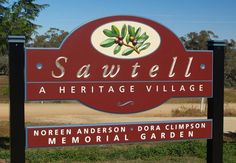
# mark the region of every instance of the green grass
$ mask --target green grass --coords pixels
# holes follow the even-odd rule
[[[1,88],[0,89],[0,96],[8,96],[9,94],[9,90],[8,86],[6,86]]]
[[[68,148],[48,149],[37,149],[33,150],[31,149],[26,151],[26,161],[35,163],[52,162],[187,162],[205,162],[206,158],[206,141],[200,141],[194,140],[196,141],[170,142],[160,143],[144,144],[122,145],[95,146],[85,147]],[[236,160],[236,142],[230,143],[224,143],[224,162],[227,163],[227,162],[231,163]],[[0,159],[9,160],[9,150],[0,150]]]
[[[171,163],[175,162],[180,163],[184,162],[195,163],[200,163],[205,162],[206,158],[206,140],[196,140],[192,141],[182,141],[162,142],[142,144],[133,144],[111,145],[89,146],[75,147],[57,148],[27,149],[26,152],[26,158],[27,162],[37,163],[52,162],[64,163],[65,162],[114,162],[128,162],[133,162],[137,163],[146,162],[156,162]],[[10,156],[9,149],[9,122],[4,122],[0,121],[0,162],[3,160],[9,161]],[[229,163],[233,163],[236,159],[236,133],[233,132],[224,134],[224,162]],[[40,125],[38,124],[29,124],[32,125]],[[43,125],[50,125],[48,124],[40,124]]]

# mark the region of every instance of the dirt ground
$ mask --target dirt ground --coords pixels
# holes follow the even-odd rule
[[[120,122],[125,122],[148,121],[160,121],[167,120],[203,119],[207,117],[171,117],[171,110],[179,108],[182,106],[189,107],[193,107],[200,108],[200,104],[164,104],[154,109],[147,111],[139,113],[122,115],[118,114],[114,114],[106,113],[94,110],[78,103],[48,104],[50,103],[27,103],[25,106],[25,121],[32,123],[41,123],[45,124],[49,123],[64,124],[86,124],[97,123]],[[236,132],[236,117],[224,117],[224,132]],[[9,104],[0,104],[0,122],[9,120]],[[232,104],[227,104],[227,107],[231,108],[236,109],[236,103]]]

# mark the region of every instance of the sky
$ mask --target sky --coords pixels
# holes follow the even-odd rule
[[[218,40],[228,39],[232,39],[236,40],[236,0],[36,0],[37,3],[42,4],[49,4],[49,6],[41,12],[35,23],[43,26],[38,30],[39,34],[42,34],[52,27],[58,28],[70,32],[74,29],[90,21],[107,16],[122,15],[127,15],[138,16],[151,19],[162,24],[171,30],[178,36],[184,36],[190,32],[198,32],[202,30],[210,30],[219,36]]]

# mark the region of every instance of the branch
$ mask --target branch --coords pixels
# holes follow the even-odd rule
[[[135,49],[135,47],[125,43],[123,43],[124,46],[132,48],[136,53],[140,54],[140,53],[136,47]]]

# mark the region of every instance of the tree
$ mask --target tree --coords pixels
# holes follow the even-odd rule
[[[6,35],[3,23],[4,19],[4,16],[7,11],[7,8],[3,5],[5,5],[7,1],[5,0],[0,0],[0,24],[1,22],[0,31],[0,56],[3,55],[6,50],[6,42],[5,37],[6,39]]]
[[[34,3],[35,0],[20,0],[16,2],[15,2],[8,8],[4,7],[4,9],[1,18],[1,26],[0,31],[1,37],[1,46],[3,50],[1,50],[1,54],[0,55],[7,55],[5,47],[6,47],[7,43],[7,36],[10,35],[23,35],[26,37],[26,41],[29,41],[32,34],[36,33],[36,31],[40,26],[33,23],[33,22],[39,14],[41,10],[45,8],[48,5],[44,4],[42,5]],[[0,0],[2,8],[3,6],[7,1],[5,0]]]
[[[32,34],[36,33],[36,31],[40,26],[36,24],[33,23],[33,22],[39,14],[41,10],[42,10],[49,5],[44,4],[40,5],[40,4],[35,3],[35,0],[19,0],[10,4],[8,0],[0,0],[0,23],[1,21],[0,31],[0,70],[8,70],[5,68],[1,68],[7,66],[7,64],[3,58],[7,58],[8,54],[7,47],[7,37],[10,35],[22,35],[26,37],[26,41],[29,41]],[[5,7],[7,3],[9,7]],[[8,72],[4,72],[5,75]],[[4,60],[3,64],[1,61]]]
[[[226,40],[226,46],[225,53],[226,51],[225,62],[225,75],[224,73],[225,79],[225,86],[230,87],[236,87],[236,63],[235,65],[236,61],[236,51],[235,46],[236,48],[236,42],[232,39],[230,40]]]
[[[215,39],[213,38],[218,38],[218,36],[213,33],[215,32],[203,30],[198,33],[196,32],[192,32],[188,33],[185,37],[180,37],[180,39],[183,43],[186,49],[197,50],[206,50],[207,48],[207,41],[210,40]]]
[[[6,0],[0,0],[0,24],[1,22],[0,31],[0,55],[6,50],[6,45],[5,47],[4,42],[2,38],[2,37],[4,33],[3,31],[3,27],[2,25],[4,13],[5,13],[7,9],[4,5],[5,3],[6,5]],[[8,58],[6,57],[0,56],[0,70],[0,74],[6,72],[8,72],[8,68],[7,64],[8,62]]]
[[[235,65],[236,59],[236,49],[235,51],[236,44],[234,40],[232,39],[230,40],[225,40],[226,44],[225,53],[225,70],[224,74],[225,78],[225,86],[230,87],[236,87],[236,63]],[[207,50],[207,41],[218,37],[213,33],[215,32],[202,30],[198,33],[196,32],[192,32],[188,33],[185,37],[181,37],[180,39],[185,47],[186,49],[197,50]]]
[[[36,35],[31,44],[29,44],[29,46],[34,47],[59,47],[62,42],[69,33],[63,30],[62,30],[55,28],[50,28],[47,32],[42,35]]]
[[[6,10],[6,7],[4,5],[6,2],[6,0],[0,0],[0,21],[2,19],[3,15],[3,14]]]

